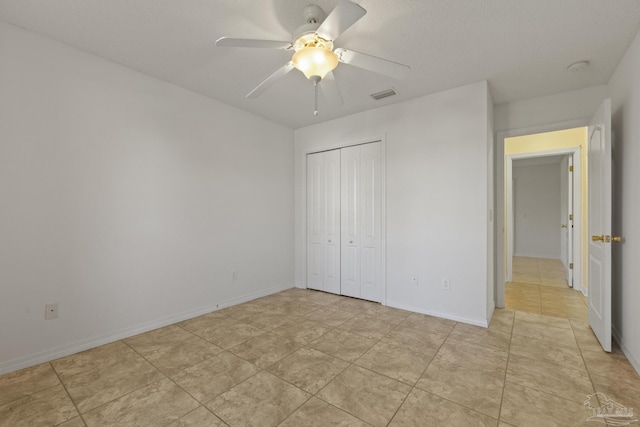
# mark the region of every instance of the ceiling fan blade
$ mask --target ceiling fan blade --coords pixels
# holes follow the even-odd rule
[[[342,95],[339,87],[335,79],[333,72],[329,71],[321,81],[319,84],[321,90],[328,103],[342,106],[344,103]]]
[[[291,61],[286,64],[277,70],[261,83],[246,96],[246,98],[251,99],[256,98],[266,91],[271,85],[295,68]]]
[[[291,48],[292,46],[291,42],[285,41],[260,40],[256,39],[244,39],[234,38],[222,37],[215,41],[215,45],[221,47],[237,47],[258,48],[277,49],[281,49],[285,50]]]
[[[348,0],[341,0],[340,2],[327,17],[320,26],[316,32],[320,36],[328,40],[336,40],[339,36],[367,13],[365,9],[358,5]]]
[[[341,48],[339,48],[334,51],[339,56],[339,61],[360,68],[400,80],[407,78],[410,72],[410,67],[406,65],[357,52]]]

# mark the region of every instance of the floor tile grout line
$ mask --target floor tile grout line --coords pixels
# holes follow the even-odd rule
[[[336,375],[328,382],[324,386],[314,393],[312,397],[315,397],[335,407],[336,406],[330,403],[331,402],[326,402],[326,401],[317,395],[340,375],[345,371],[350,368],[350,367],[355,366],[361,369],[366,370],[375,374],[383,376],[395,382],[397,382],[405,385],[412,388],[411,389],[407,394],[398,407],[394,413],[394,415],[390,418],[389,422],[392,422],[391,421],[408,396],[411,392],[413,390],[414,386],[411,385],[399,380],[395,378],[390,377],[386,375],[365,367],[360,366],[355,363],[376,345],[383,341],[382,340],[394,330],[398,328],[401,325],[402,321],[394,325],[388,333],[384,335],[380,338],[378,338],[376,342],[366,350],[357,358],[354,361],[350,362],[344,361],[348,363],[348,364],[341,372]],[[350,415],[359,419],[367,424],[369,424],[368,423],[357,416],[343,409],[339,408],[337,408],[344,412]],[[292,384],[287,381],[283,378],[277,377],[284,381],[296,387],[298,387],[294,384]],[[449,336],[454,327],[458,323],[456,322],[449,332]],[[327,355],[334,358],[345,361],[344,360],[331,355]],[[368,337],[361,335],[358,336],[364,336],[362,337],[372,339],[372,337]],[[311,342],[307,344],[306,343],[305,347],[310,345],[312,343]],[[324,354],[328,354],[319,350],[315,350],[323,353]],[[444,344],[444,342],[448,336],[448,334],[443,341]],[[355,332],[347,331],[345,332],[350,332],[355,334]],[[338,329],[338,327],[336,327],[332,330]],[[408,314],[405,318],[409,316],[411,314]],[[429,364],[432,361],[430,360]],[[274,364],[277,363],[276,361]],[[419,375],[418,380],[420,377]],[[442,343],[441,346],[443,345]],[[412,350],[407,350],[410,351]],[[425,369],[426,371],[426,366]]]
[[[305,344],[302,348],[306,348],[318,351],[337,360],[341,360],[349,364],[337,374],[322,387],[314,393],[310,393],[281,377],[277,376],[280,380],[284,381],[291,385],[300,389],[307,393],[311,394],[311,397],[308,399],[301,405],[290,413],[279,425],[283,423],[300,408],[314,397],[364,422],[369,424],[355,415],[340,408],[339,408],[319,397],[318,394],[346,370],[353,365],[353,362],[349,362],[334,356],[328,354],[314,348],[310,347],[311,343],[321,338],[325,335],[332,331],[335,331],[340,325],[332,328],[317,338]],[[285,358],[283,358],[269,366],[272,366]],[[356,317],[360,314],[355,314],[351,319]],[[349,320],[347,320],[342,323],[346,323]],[[373,347],[374,343],[369,349]]]
[[[317,394],[321,392],[324,388],[328,387],[336,378],[348,369],[354,366],[359,368],[364,369],[375,374],[384,376],[392,380],[400,382],[400,381],[391,378],[387,376],[355,364],[361,357],[369,351],[376,345],[382,341],[382,340],[388,333],[381,337],[374,343],[368,349],[361,353],[359,357],[350,362],[348,366],[343,369],[340,374],[337,375],[323,387],[315,393]],[[344,412],[359,419],[369,425],[369,423],[357,416],[343,409],[340,409]],[[389,421],[389,422],[393,419],[393,415]],[[359,335],[354,332],[350,332],[357,335]],[[370,337],[363,337],[366,338],[373,339]],[[317,397],[320,399],[324,401],[321,397]],[[326,402],[333,406],[330,402]],[[398,408],[403,404],[401,404]]]
[[[513,339],[513,335],[515,327],[516,311],[514,311],[512,318],[510,334],[509,345],[507,353],[507,359],[503,381],[503,384],[498,413],[498,425],[502,419],[502,409],[504,402],[504,398],[505,390],[507,382],[507,376],[509,365],[510,358],[511,354],[511,347]]]
[[[542,392],[550,396],[554,396],[554,397],[571,401],[577,403],[582,403],[582,401],[567,397],[563,395],[560,395],[546,389],[539,388],[538,386],[526,385],[521,384],[515,380],[511,379],[510,381],[518,384],[526,388],[537,391]],[[544,363],[551,364],[551,362],[547,362],[542,360],[520,355],[515,353],[513,354],[520,358],[527,359],[536,362],[540,362]],[[573,371],[572,373],[576,374],[580,373],[577,368],[568,368],[565,366],[561,366],[561,368],[566,370]]]
[[[296,385],[291,383],[285,379],[278,376],[274,374],[266,369],[263,369],[251,362],[242,358],[242,357],[234,354],[230,350],[256,337],[253,337],[240,343],[235,346],[228,349],[223,350],[255,366],[258,370],[256,373],[247,378],[235,385],[231,387],[227,390],[217,395],[211,399],[206,402],[202,402],[197,399],[185,390],[183,389],[186,392],[199,403],[203,406],[213,414],[224,421],[219,415],[209,409],[206,404],[211,402],[221,395],[238,386],[249,379],[255,376],[260,372],[263,371],[296,388],[311,396],[308,399],[292,411],[280,424],[286,420],[290,416],[317,394],[321,389],[314,393],[310,393]],[[310,342],[305,344],[300,348],[290,353],[271,364],[269,367],[272,366],[287,357],[303,348],[307,347],[313,340]],[[316,339],[320,339],[321,337],[325,335],[329,332],[336,329],[335,327],[330,327],[330,329]],[[334,377],[336,377],[350,366],[350,364]],[[262,328],[266,333],[271,332],[271,330]],[[335,358],[334,356],[328,355],[329,356]],[[237,321],[242,322],[241,319]],[[180,387],[177,383],[176,385]],[[324,324],[322,325],[329,326]],[[337,358],[335,359],[342,360]],[[321,308],[317,309],[320,310]]]
[[[55,387],[59,385],[60,384],[56,384],[49,386],[36,390],[29,394],[21,395],[18,397],[0,404],[0,407],[6,406],[16,402],[23,399],[28,398],[34,395],[35,394],[48,390]],[[14,371],[3,375],[7,375],[12,373],[15,372],[20,372],[18,371]],[[43,362],[43,364],[49,364],[52,362],[50,361],[48,362]],[[29,368],[25,368],[23,369],[27,369]],[[1,374],[0,377],[2,376]]]
[[[466,405],[435,393],[428,390],[425,390],[417,386],[418,380],[411,390],[416,389],[430,394],[435,396],[441,399],[446,400],[454,404],[465,408],[471,411],[488,417],[492,419],[498,420],[498,419],[488,415]],[[455,325],[449,334],[445,339],[432,359],[424,370],[420,377],[421,379],[431,363],[445,343],[455,328]],[[486,348],[503,352],[502,350],[498,350],[494,348],[483,346],[479,344],[473,343],[468,343],[475,345]],[[455,365],[460,367],[465,368],[465,366]],[[496,378],[492,375],[486,375]],[[456,325],[460,323],[457,321]],[[506,367],[505,369],[505,376],[506,374]],[[498,411],[498,418],[500,414]],[[503,392],[504,390],[504,384],[503,386]],[[513,324],[512,327],[513,330]]]
[[[227,421],[208,407],[207,405],[211,403],[218,398],[232,389],[236,387],[259,374],[259,373],[265,371],[259,368],[258,367],[258,371],[222,392],[216,395],[210,399],[205,402],[202,402],[193,396],[186,390],[177,384],[180,387],[193,398],[213,414],[220,419],[226,424],[229,425]]]
[[[79,408],[76,407],[76,409],[82,418],[83,423],[84,421],[84,415],[101,407],[109,404],[123,397],[156,383],[163,380],[163,377],[156,380],[146,384],[133,390],[131,390],[125,393],[99,405],[89,409],[84,412],[80,412]],[[123,340],[117,340],[121,342],[132,350],[161,375],[167,378],[169,377],[144,358],[136,349],[132,347]],[[71,399],[71,395],[68,390],[61,377],[57,376],[65,389],[65,390]],[[72,398],[73,405],[76,406],[76,405]],[[53,364],[51,366],[53,369]],[[52,361],[48,363],[52,363]],[[56,371],[56,375],[58,374]]]
[[[340,375],[354,364],[357,359],[352,362],[349,362],[316,349],[310,346],[311,343],[321,338],[328,333],[332,331],[337,330],[339,326],[334,327],[319,337],[307,343],[301,348],[306,348],[314,350],[322,353],[332,358],[346,362],[347,366],[327,382],[324,386],[319,389],[314,393],[310,393],[298,386],[279,376],[272,374],[281,380],[311,395],[306,401],[293,411],[281,422],[277,425],[281,425],[283,423],[299,409],[310,400],[314,397],[336,408],[341,411],[346,413],[360,420],[366,424],[370,424],[363,420],[359,417],[343,409],[337,407],[331,403],[326,401],[317,395]],[[380,342],[381,338],[372,345],[370,348],[361,354],[364,354],[379,342]],[[274,365],[285,358],[283,358],[278,361],[274,362],[270,367]],[[353,318],[358,316],[357,313]],[[346,323],[347,321],[342,323]],[[270,373],[272,372],[266,371]]]
[[[580,353],[580,356],[582,360],[585,367],[585,370],[588,376],[594,393],[598,391],[592,377],[591,370],[589,369],[585,359],[582,347],[581,347],[575,334],[575,331],[573,326],[570,322],[571,329],[572,327],[572,332]]]
[[[275,376],[279,379],[286,382],[291,385],[311,395],[307,400],[294,410],[281,422],[277,425],[281,425],[283,423],[303,406],[312,399],[316,398],[358,419],[359,419],[367,424],[366,422],[355,415],[337,407],[329,402],[327,402],[323,399],[318,396],[318,393],[326,387],[336,378],[349,368],[353,364],[348,364],[347,366],[334,376],[323,386],[314,393],[309,392],[283,378],[272,373]],[[319,350],[314,349],[308,346],[311,342],[301,348],[306,348],[314,350],[322,353],[335,359],[342,360],[334,356],[329,355]],[[280,361],[278,361],[269,366],[273,366]],[[317,338],[320,339],[321,337]]]
[[[536,272],[540,277],[540,278],[537,288],[539,295],[540,307],[539,314],[563,318],[574,318],[579,320],[583,320],[584,315],[579,315],[575,318],[573,314],[569,314],[559,315],[555,310],[550,311],[544,302],[542,296],[543,290],[545,292],[559,290],[563,292],[566,291],[572,291],[564,279],[565,286],[557,286],[554,284],[543,281],[542,277],[544,276],[543,271],[545,272],[552,271],[552,275],[557,272],[555,269],[550,270],[550,267],[546,267],[542,265],[543,259],[533,258],[532,259],[535,263]],[[517,309],[523,311],[531,312],[531,310],[522,309],[517,306],[509,306],[508,304],[507,308]],[[568,301],[563,306],[566,310],[570,310],[569,304],[572,302]],[[558,272],[562,275],[563,268],[558,268]],[[514,264],[516,264],[517,258],[514,258]],[[574,293],[569,296],[573,297]],[[559,260],[553,260],[555,261],[560,262]]]
[[[86,426],[87,424],[75,401],[69,392],[65,384],[59,374],[55,368],[52,363],[52,361],[48,362],[47,362],[55,374],[58,379],[59,383],[61,384],[64,390],[77,412],[84,425]],[[69,420],[65,420],[64,422],[68,421]],[[74,417],[70,418],[71,419]]]
[[[101,404],[95,407],[91,408],[84,412],[80,411],[71,395],[67,389],[66,385],[55,369],[53,365],[54,360],[46,363],[49,363],[66,391],[79,414],[82,418],[84,423],[84,415],[91,411],[103,406],[132,393],[162,380],[162,378],[144,385],[121,395],[115,398]],[[121,342],[132,350],[140,357],[146,362],[150,364],[152,367],[154,369],[164,377],[169,378],[166,375],[145,359],[142,355],[123,340],[122,339],[114,342]],[[65,357],[74,356],[72,355],[68,356]],[[82,373],[90,372],[86,371]],[[102,347],[100,346],[95,348]],[[91,349],[86,351],[93,350]]]
[[[143,355],[130,345],[122,340],[124,344],[130,348],[137,354],[146,362],[150,365],[164,378],[160,378],[154,381],[152,381],[140,387],[123,394],[109,401],[88,410],[84,413],[87,413],[103,406],[105,406],[133,393],[143,389],[151,385],[167,379],[179,387],[180,386],[174,382],[171,378],[146,359]]]
[[[427,364],[420,375],[418,377],[415,384],[411,386],[409,393],[402,399],[402,401],[396,410],[393,415],[389,420],[387,424],[388,427],[400,410],[404,404],[409,395],[416,389],[416,385],[420,380],[437,355],[444,345],[454,329],[458,322],[455,322],[451,329]],[[423,391],[423,390],[418,388],[418,390]]]

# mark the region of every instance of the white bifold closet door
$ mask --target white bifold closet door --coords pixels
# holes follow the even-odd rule
[[[340,150],[333,150],[307,156],[307,288],[340,294]]]
[[[308,203],[308,240],[307,265],[308,287],[360,298],[378,302],[382,302],[382,254],[381,247],[382,223],[381,219],[382,205],[381,142],[377,142],[308,155],[308,187],[307,191]],[[327,222],[326,206],[338,207],[338,220],[339,235],[325,233],[334,225],[334,218]],[[337,249],[339,276],[339,285],[336,291],[333,273],[336,260],[336,252],[323,247],[334,241],[335,236],[339,238],[340,245]],[[336,153],[339,157],[338,194],[328,191],[328,186],[335,188],[334,175],[329,176],[328,170],[333,171]],[[327,197],[337,197],[334,201],[329,201]]]

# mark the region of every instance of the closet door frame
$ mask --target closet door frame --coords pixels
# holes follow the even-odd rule
[[[386,266],[387,262],[386,243],[386,236],[387,232],[386,225],[386,142],[385,137],[380,137],[376,138],[369,138],[357,141],[348,141],[329,144],[320,148],[309,149],[304,151],[305,161],[302,162],[304,169],[301,174],[304,180],[302,187],[304,194],[304,213],[302,216],[303,223],[301,228],[305,232],[302,259],[304,259],[304,282],[305,288],[308,288],[307,279],[307,249],[308,245],[307,226],[307,208],[308,204],[307,195],[307,156],[311,154],[334,150],[348,147],[378,142],[380,143],[381,183],[381,244],[380,248],[382,261],[381,262],[381,305],[387,305],[387,279]]]

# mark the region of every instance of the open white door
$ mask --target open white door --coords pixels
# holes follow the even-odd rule
[[[605,351],[611,352],[611,209],[612,203],[611,168],[611,100],[606,98],[590,122],[588,137],[588,205],[589,233],[590,237],[588,253],[589,257],[589,298],[588,317],[590,325]]]

